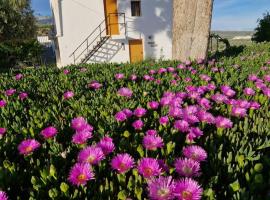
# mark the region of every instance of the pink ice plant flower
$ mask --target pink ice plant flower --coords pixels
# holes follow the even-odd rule
[[[70,99],[74,96],[74,93],[71,91],[66,91],[63,95],[63,96],[65,100]]]
[[[79,152],[78,157],[77,159],[79,163],[88,163],[92,165],[98,165],[105,157],[105,156],[101,148],[99,147],[93,146],[89,146]]]
[[[26,99],[27,97],[28,99],[28,93],[25,92],[21,92],[19,95],[19,99],[22,101]]]
[[[94,90],[97,90],[101,88],[102,86],[102,84],[97,81],[93,81],[89,83],[88,86],[90,88]]]
[[[132,81],[136,81],[137,79],[137,75],[133,74],[130,76],[130,80]]]
[[[169,120],[168,116],[162,116],[161,118],[160,116],[159,123],[162,125],[167,125],[169,121]]]
[[[221,86],[221,89],[222,93],[229,97],[232,97],[237,93],[233,90],[232,90],[230,86],[224,85],[225,86]]]
[[[157,200],[173,200],[174,198],[174,192],[175,186],[173,178],[171,176],[167,177],[160,176],[159,178],[153,179],[148,182],[148,188],[149,194],[148,194],[150,199]]]
[[[132,167],[133,169],[134,164],[134,160],[129,154],[125,153],[123,154],[119,154],[114,157],[111,162],[111,165],[113,169],[117,171],[117,172],[121,174],[125,173],[131,169]]]
[[[255,95],[255,91],[251,88],[245,88],[244,90],[244,94],[248,96],[254,96]]]
[[[30,154],[34,151],[40,147],[40,143],[34,139],[27,139],[23,141],[18,145],[18,148],[19,154],[26,156]]]
[[[147,150],[154,151],[158,149],[158,148],[162,148],[164,144],[163,143],[163,139],[156,134],[154,135],[152,135],[148,134],[144,136],[143,141],[143,145]]]
[[[123,112],[127,117],[127,118],[131,118],[129,117],[133,116],[133,112],[129,109],[126,108],[122,110]]]
[[[124,74],[120,73],[116,74],[115,75],[115,79],[119,80],[124,78],[126,76]]]
[[[5,91],[6,96],[12,96],[16,91],[17,90],[12,88]]]
[[[71,72],[67,69],[64,69],[63,72],[65,75],[69,74]]]
[[[152,129],[146,131],[146,135],[156,136],[157,135],[157,131]]]
[[[234,106],[233,105],[232,110],[231,112],[232,116],[241,117],[245,117],[247,114],[247,110],[245,108],[237,107],[239,106]]]
[[[22,79],[23,78],[23,74],[19,73],[20,74],[15,75],[15,80],[17,80],[17,81]]]
[[[107,136],[106,136],[102,138],[99,142],[97,146],[101,148],[105,156],[106,155],[107,155],[113,152],[115,148],[115,146],[113,142],[113,139],[111,137]]]
[[[200,162],[205,161],[207,158],[207,153],[202,147],[195,145],[189,145],[191,146],[184,147],[183,150],[183,155],[187,158],[189,158],[195,160],[195,161]]]
[[[46,139],[48,139],[54,137],[58,132],[58,131],[55,127],[51,126],[48,127],[42,130],[40,134]]]
[[[116,121],[121,122],[125,121],[127,118],[126,114],[122,111],[120,111],[116,113],[114,117]]]
[[[218,128],[232,128],[233,124],[231,120],[227,118],[221,116],[217,116],[219,117],[216,117],[215,123]]]
[[[128,89],[130,88],[122,87],[124,88],[120,88],[117,93],[118,93],[119,96],[128,97],[126,98],[131,98],[133,94],[132,90]]]
[[[78,131],[82,131],[82,130],[86,129],[87,125],[88,125],[86,120],[82,117],[76,117],[78,118],[74,118],[71,122],[71,126],[74,130]]]
[[[76,131],[76,132],[72,137],[72,142],[75,144],[82,145],[80,144],[84,144],[88,141],[87,140],[93,137],[92,134],[92,132],[85,130],[81,130],[83,131]]]
[[[178,120],[174,122],[174,128],[181,132],[188,132],[190,127],[189,128],[189,123],[187,121],[183,120]]]
[[[88,163],[76,163],[71,169],[69,173],[69,177],[68,178],[69,182],[76,186],[86,185],[88,181],[94,179],[94,172],[93,172],[90,164]]]
[[[180,175],[186,177],[196,177],[200,175],[200,163],[192,159],[188,158],[180,158],[176,160],[175,165],[176,172]]]
[[[257,110],[262,106],[257,102],[253,101],[254,102],[250,102],[250,109]]]
[[[148,107],[153,110],[154,110],[158,109],[159,105],[159,102],[153,101],[149,102],[148,103]]]
[[[9,199],[6,193],[7,192],[1,191],[0,192],[0,200],[8,200]]]
[[[202,196],[203,190],[199,184],[194,180],[190,178],[185,178],[176,182],[175,187],[174,194],[177,200],[200,200]]]
[[[133,113],[135,116],[140,118],[144,116],[146,113],[147,112],[146,109],[139,107],[141,108],[136,108]]]
[[[161,169],[157,160],[153,158],[142,158],[138,163],[137,170],[138,168],[139,175],[140,173],[143,177],[148,179],[153,177],[158,176],[161,174]]]
[[[6,128],[0,127],[0,137],[2,137],[6,132],[7,131]]]
[[[0,100],[0,108],[5,107],[7,104],[8,103],[4,100]]]
[[[143,121],[139,119],[140,120],[137,120],[132,123],[132,127],[136,130],[141,130],[144,125]]]

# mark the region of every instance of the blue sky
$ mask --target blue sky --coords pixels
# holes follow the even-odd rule
[[[262,17],[262,13],[266,12],[267,10],[270,11],[270,0],[214,0],[214,6],[212,22],[212,30],[252,30],[256,27],[256,23],[258,18]],[[32,7],[36,14],[46,15],[50,15],[51,13],[50,11],[49,0],[32,0]]]

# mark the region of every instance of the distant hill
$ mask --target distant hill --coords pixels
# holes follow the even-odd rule
[[[51,16],[36,16],[37,21],[38,25],[49,25],[53,24],[53,20]]]

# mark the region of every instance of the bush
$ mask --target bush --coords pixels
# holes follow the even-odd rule
[[[193,144],[199,145],[207,151],[208,158],[200,164],[201,172],[200,176],[193,178],[204,188],[203,199],[269,199],[270,177],[270,128],[269,97],[270,79],[269,75],[270,61],[269,44],[262,44],[245,48],[239,56],[234,58],[220,58],[220,62],[210,61],[208,66],[193,63],[191,67],[185,67],[177,62],[147,63],[131,65],[97,64],[81,66],[71,66],[64,69],[42,68],[35,70],[27,70],[13,71],[0,75],[0,91],[8,91],[0,94],[0,98],[6,101],[8,105],[0,107],[0,127],[6,128],[6,133],[2,134],[0,141],[0,188],[5,191],[11,199],[124,199],[148,199],[148,181],[140,175],[135,166],[124,174],[118,174],[116,170],[112,170],[111,161],[118,153],[129,153],[134,159],[136,164],[142,157],[150,157],[164,160],[167,166],[162,168],[162,176],[171,176],[176,180],[182,177],[176,172],[174,163],[176,159],[183,156],[183,147]],[[169,110],[180,103],[182,108],[192,105],[197,105],[196,92],[199,87],[201,95],[210,101],[212,107],[207,112],[215,116],[221,115],[233,121],[233,127],[228,129],[217,128],[215,124],[203,122],[196,123],[190,122],[190,126],[200,128],[204,134],[199,138],[200,132],[196,129],[198,134],[192,143],[186,140],[187,133],[175,128],[175,121],[184,118],[181,113],[170,112],[169,123],[161,125],[159,119],[163,116],[168,115]],[[83,186],[73,185],[68,179],[70,171],[77,161],[78,153],[87,146],[98,144],[107,135],[111,137],[115,146],[115,150],[99,163],[92,166],[95,178]],[[71,126],[71,120],[82,115],[93,127],[92,136],[85,144],[77,145],[72,140],[77,126]],[[141,117],[144,124],[142,130],[134,130],[132,123],[139,118],[134,116],[129,117],[122,122],[116,121],[115,114],[127,107],[133,111],[139,107],[147,108],[147,114]],[[155,151],[147,150],[142,143],[148,129],[155,129],[164,142],[164,146]],[[42,145],[32,153],[26,156],[18,154],[18,146],[24,139],[35,139]],[[239,101],[226,101],[219,103],[213,99],[213,95],[221,93],[221,85],[229,85],[237,93],[231,98]],[[255,101],[260,104],[260,109],[245,109],[247,116],[232,115],[232,107],[240,102],[242,107],[250,107],[249,103]],[[174,105],[170,100],[170,106],[159,106],[156,110],[149,109],[148,101],[160,101],[163,96],[171,98],[176,93],[179,98],[175,98]],[[43,129],[49,126],[57,127],[58,133],[50,139],[45,139]],[[123,87],[127,87],[133,91],[132,97],[126,98],[118,95],[118,90]],[[243,91],[247,87],[251,87],[255,92],[254,96],[245,95]],[[216,88],[202,92],[209,83],[215,84]],[[17,96],[26,91],[29,97],[22,100]],[[129,78],[132,74],[136,74],[138,78],[133,82]],[[160,71],[150,76],[150,70]],[[23,77],[17,76],[18,81],[13,77],[21,73]],[[92,128],[86,125],[88,131]],[[124,74],[122,80],[120,73]],[[165,104],[167,99],[161,101]],[[8,90],[12,88],[17,90]]]
[[[42,53],[43,47],[39,44],[37,40],[28,40],[24,41],[8,41],[0,43],[0,69],[11,68],[15,66],[18,62],[30,63],[32,65],[37,64]]]
[[[255,30],[255,34],[253,36],[252,40],[256,42],[269,42],[270,40],[270,13],[268,12],[266,13],[265,13],[263,18],[258,20],[258,26]]]

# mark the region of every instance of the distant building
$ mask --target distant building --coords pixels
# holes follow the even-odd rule
[[[53,15],[54,25],[54,30],[50,37],[54,39],[55,43],[57,64],[59,68],[70,64],[75,64],[97,62],[136,62],[147,58],[160,59],[172,59],[172,0],[64,0],[50,0]]]

